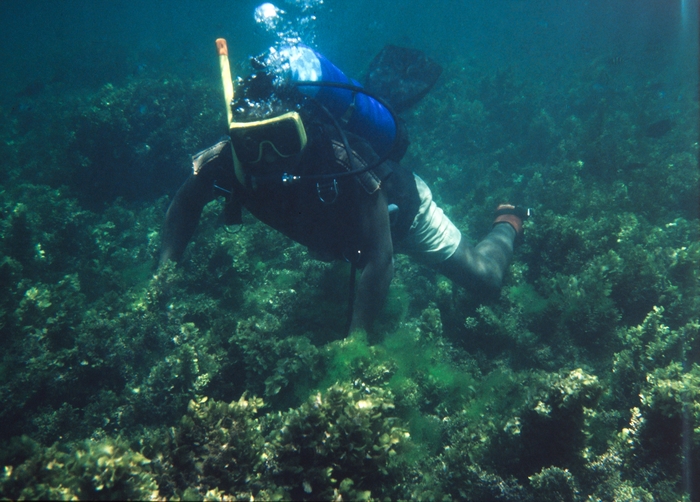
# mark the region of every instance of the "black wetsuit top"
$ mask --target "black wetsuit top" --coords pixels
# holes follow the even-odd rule
[[[367,173],[320,180],[308,177],[326,174],[347,173],[350,169],[345,148],[333,127],[321,124],[310,124],[307,128],[308,143],[298,166],[290,173],[301,177],[300,181],[287,184],[282,183],[282,172],[249,172],[245,187],[233,176],[232,204],[244,206],[258,219],[307,247],[317,258],[328,260],[357,256],[356,242],[360,224],[356,209],[356,201],[380,188],[385,194],[389,203],[398,206],[399,210],[391,219],[392,240],[396,243],[405,237],[419,208],[420,202],[413,174],[396,162],[388,160]],[[361,138],[347,133],[347,138],[355,158],[355,169],[375,163],[378,158],[368,143]]]

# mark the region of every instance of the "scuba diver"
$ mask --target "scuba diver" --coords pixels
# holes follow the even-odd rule
[[[515,240],[521,237],[529,210],[509,205],[498,206],[490,234],[473,247],[433,200],[431,191],[423,180],[398,163],[409,146],[405,127],[395,114],[418,101],[434,84],[442,69],[421,52],[388,45],[372,62],[363,86],[350,79],[322,55],[303,45],[272,50],[265,58],[251,58],[252,75],[237,82],[234,99],[225,41],[218,39],[230,133],[217,144],[193,156],[193,172],[177,192],[168,209],[162,232],[161,263],[180,260],[194,233],[204,206],[218,197],[225,196],[224,223],[239,224],[243,207],[263,222],[308,248],[314,257],[323,260],[343,259],[352,264],[351,289],[354,285],[355,269],[361,270],[349,316],[349,332],[370,329],[385,300],[393,273],[393,253],[403,253],[431,266],[457,284],[480,294],[497,294],[512,257]]]

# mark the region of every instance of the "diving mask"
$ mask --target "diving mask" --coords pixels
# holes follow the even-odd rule
[[[273,118],[251,122],[231,122],[228,126],[235,157],[240,163],[249,165],[260,163],[266,151],[270,151],[280,158],[287,158],[299,154],[307,144],[307,135],[300,115],[293,111]]]

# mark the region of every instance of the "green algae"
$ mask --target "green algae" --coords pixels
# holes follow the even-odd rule
[[[508,294],[511,301],[515,304],[519,305],[523,310],[524,314],[529,315],[539,314],[545,311],[549,304],[548,300],[539,295],[533,286],[527,283],[524,283],[518,286],[511,286],[508,290]]]
[[[363,365],[368,364],[372,358],[374,352],[367,342],[367,335],[364,331],[358,330],[343,340],[334,343],[326,347],[328,355],[326,378],[319,384],[323,388],[330,384],[349,380],[353,378]]]

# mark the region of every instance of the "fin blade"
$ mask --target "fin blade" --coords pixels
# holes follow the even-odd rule
[[[386,100],[397,113],[402,111],[415,104],[423,98],[435,84],[442,72],[442,67],[419,50],[406,48],[393,45],[386,45],[375,57],[370,64],[363,83],[366,89]]]

